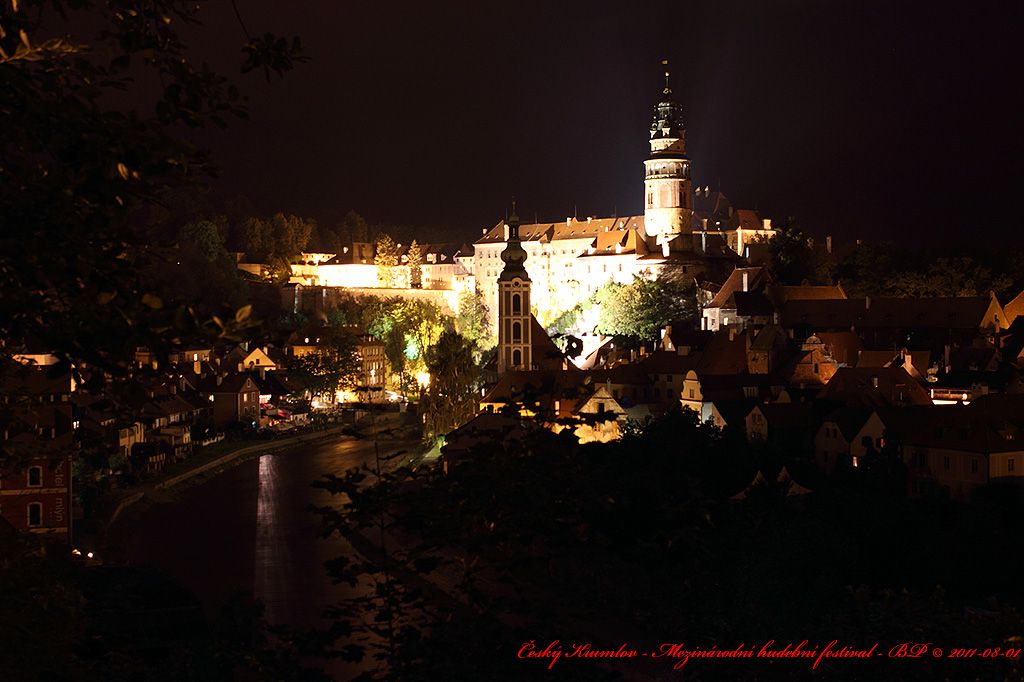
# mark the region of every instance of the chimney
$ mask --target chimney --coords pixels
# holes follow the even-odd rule
[[[865,310],[870,310],[871,300],[870,296],[866,296],[865,299]]]
[[[566,225],[571,227],[573,219],[572,217],[567,217],[566,220]]]
[[[879,379],[877,376],[873,376],[872,379],[872,384],[874,388],[878,388],[879,386]]]
[[[951,370],[951,363],[950,359],[951,353],[951,348],[950,344],[945,344],[944,349],[943,360],[945,371],[945,373],[949,373]]]
[[[489,229],[485,227],[483,228],[482,229],[482,235],[486,236],[488,234],[489,230]],[[347,252],[347,246],[346,248],[346,254]]]
[[[826,239],[826,250],[828,254],[832,254],[832,236],[827,234]]]
[[[664,242],[662,246],[663,257],[668,258],[670,255],[670,246],[668,242]]]
[[[747,293],[748,289],[749,280],[748,278],[748,274],[745,270],[742,274],[742,291]]]
[[[763,228],[765,230],[770,230],[772,229],[771,224],[771,219],[769,218],[764,218],[763,220],[762,218]]]

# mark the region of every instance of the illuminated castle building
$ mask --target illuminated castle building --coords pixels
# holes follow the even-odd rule
[[[571,216],[563,221],[518,225],[518,247],[526,256],[522,265],[531,288],[526,315],[532,311],[543,325],[548,323],[585,300],[610,281],[628,285],[636,276],[652,279],[665,275],[691,280],[707,277],[722,282],[747,253],[749,245],[774,234],[769,220],[763,220],[752,210],[734,210],[725,195],[708,187],[693,187],[681,106],[673,99],[668,70],[649,133],[650,156],[644,161],[644,214],[631,216],[579,219]],[[487,229],[473,245],[424,245],[421,288],[452,310],[456,310],[459,291],[479,289],[488,307],[492,329],[496,335],[500,276],[506,263],[500,258],[511,232],[505,220]],[[346,246],[342,254],[303,254],[301,263],[292,266],[295,286],[358,289],[366,294],[385,287],[390,295],[414,295],[407,272],[393,272],[385,278],[374,263],[373,244],[359,243]],[[404,253],[398,271],[407,269]]]
[[[692,280],[712,271],[726,275],[746,255],[751,244],[774,234],[769,220],[761,220],[753,210],[734,210],[721,192],[692,187],[691,162],[686,153],[686,138],[680,105],[674,101],[666,69],[664,90],[657,104],[649,135],[650,155],[644,163],[644,215],[580,219],[569,217],[563,222],[518,225],[518,240],[527,257],[525,267],[532,285],[532,307],[542,324],[580,303],[610,281],[627,284],[637,276],[652,279],[667,274]],[[472,275],[492,314],[492,324],[496,324],[494,312],[498,310],[499,278],[503,268],[501,254],[509,235],[509,226],[504,220],[485,232],[475,243],[473,255],[459,254],[456,258],[467,274]]]

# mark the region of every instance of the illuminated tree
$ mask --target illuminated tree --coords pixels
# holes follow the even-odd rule
[[[475,359],[476,350],[472,341],[453,331],[444,331],[436,344],[429,348],[425,355],[425,365],[431,379],[421,401],[421,411],[424,421],[425,437],[432,441],[470,420],[477,412],[477,384],[480,370]]]
[[[396,286],[398,278],[399,255],[397,246],[393,239],[387,234],[381,234],[376,242],[374,262],[377,267],[378,283],[387,288],[392,288]]]
[[[333,327],[324,332],[323,344],[319,351],[295,358],[289,368],[289,376],[309,391],[315,397],[325,396],[332,399],[337,391],[354,387],[358,378],[359,362],[357,350],[357,339],[351,332],[342,327]]]
[[[421,288],[422,284],[422,271],[423,255],[417,241],[413,238],[407,253],[407,262],[409,269],[409,284],[411,288]]]
[[[599,310],[597,330],[608,335],[628,338],[644,342],[658,339],[662,327],[671,322],[693,318],[695,314],[695,304],[692,289],[670,281],[652,280],[636,277],[632,283],[626,285],[610,282],[594,295],[594,304]]]
[[[464,291],[459,294],[459,311],[456,317],[456,326],[460,334],[475,344],[480,350],[487,350],[495,344],[495,340],[492,336],[487,321],[489,312],[481,292],[477,287],[474,291]]]

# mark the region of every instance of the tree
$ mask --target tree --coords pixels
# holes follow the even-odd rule
[[[456,327],[461,335],[468,339],[480,349],[485,350],[493,346],[495,341],[492,337],[488,323],[489,312],[480,289],[476,287],[473,291],[465,290],[460,292],[458,302],[458,313],[456,317]]]
[[[288,215],[278,212],[271,219],[271,231],[273,235],[274,243],[273,255],[281,258],[292,259],[306,249],[315,223],[311,220],[306,220],[293,215]]]
[[[426,348],[435,343],[449,322],[437,306],[427,301],[406,299],[395,297],[385,299],[370,297],[361,304],[363,326],[370,334],[384,343],[386,356],[392,373],[397,376],[399,388],[405,391],[409,376],[423,367],[423,354]]]
[[[326,337],[322,337],[320,350],[295,358],[289,369],[291,377],[296,380],[316,397],[326,396],[332,400],[338,390],[350,389],[356,385],[359,370],[358,345],[356,337],[345,328],[333,327],[325,332]]]
[[[425,365],[431,379],[423,396],[421,410],[424,421],[425,436],[432,441],[465,423],[475,415],[477,410],[477,385],[479,371],[475,358],[476,349],[472,341],[454,331],[444,331],[436,343],[426,350]]]
[[[975,262],[972,258],[964,256],[955,258],[939,258],[932,262],[925,271],[913,271],[901,272],[891,280],[890,289],[892,295],[901,296],[938,297],[980,296],[986,295],[991,291],[1002,291],[1010,286],[1012,280],[1004,275],[994,276],[989,269]]]
[[[314,223],[292,215],[288,215],[278,212],[269,219],[250,217],[243,221],[240,227],[240,245],[249,257],[260,262],[270,262],[276,260],[288,262],[307,248],[314,228]]]
[[[170,188],[199,187],[211,168],[207,155],[181,136],[182,129],[225,125],[227,118],[246,114],[237,87],[192,59],[179,28],[199,21],[201,5],[182,0],[126,1],[112,5],[92,0],[25,0],[3,3],[0,14],[0,115],[3,119],[4,147],[0,178],[0,336],[10,340],[3,352],[16,352],[19,340],[34,337],[66,361],[83,360],[97,366],[124,369],[125,338],[156,348],[187,334],[201,334],[203,325],[172,292],[155,292],[143,274],[168,254],[157,245],[141,240],[130,216],[155,205]],[[298,40],[286,41],[267,35],[246,41],[243,69],[282,74],[303,58]],[[154,96],[128,113],[117,105],[133,80],[132,93],[144,92],[149,85]]]
[[[840,263],[837,270],[839,281],[846,293],[851,296],[883,296],[891,293],[889,288],[893,279],[899,271],[897,263],[905,264],[910,261],[909,254],[903,252],[894,245],[887,243],[876,244],[860,243]]]
[[[382,234],[377,238],[374,261],[377,268],[378,281],[384,288],[394,288],[397,284],[399,259],[398,248],[393,239],[388,234]]]
[[[696,315],[692,289],[665,280],[653,280],[637,277],[628,285],[610,282],[595,294],[595,303],[599,308],[598,331],[604,334],[628,338],[645,342],[658,339],[662,328],[670,322],[692,318]]]
[[[422,284],[422,273],[423,255],[417,241],[413,238],[407,253],[407,262],[409,270],[409,284],[411,288],[421,288]]]
[[[834,259],[819,248],[814,248],[812,241],[791,219],[790,224],[779,229],[769,241],[769,252],[771,256],[771,269],[779,283],[789,285],[810,284],[814,285],[831,284],[835,266]]]
[[[338,233],[340,241],[346,244],[352,242],[370,242],[369,229],[367,223],[358,213],[353,210],[349,210],[344,217],[341,222],[338,229]]]
[[[181,248],[190,250],[210,263],[216,262],[226,255],[223,238],[217,225],[209,220],[198,220],[185,225],[179,230],[178,241]]]
[[[367,679],[523,679],[523,661],[494,653],[510,649],[504,642],[549,641],[565,630],[590,626],[599,613],[604,632],[634,631],[639,640],[669,630],[701,633],[693,643],[705,647],[769,640],[779,633],[829,632],[819,641],[865,642],[899,643],[905,632],[927,632],[937,642],[983,636],[994,645],[1018,647],[1024,627],[1018,610],[1024,591],[1017,579],[1024,545],[998,540],[1012,535],[1024,506],[1021,486],[988,486],[967,505],[909,499],[875,487],[825,487],[805,495],[792,495],[774,480],[782,467],[754,459],[758,452],[742,435],[701,423],[695,411],[676,409],[642,424],[633,424],[620,442],[580,446],[560,439],[534,423],[521,420],[464,442],[443,475],[431,464],[382,471],[380,466],[324,478],[318,485],[339,496],[338,503],[321,510],[329,529],[350,538],[367,561],[351,561],[347,555],[329,563],[334,576],[355,584],[368,578],[387,589],[333,611],[335,630],[373,657]],[[700,668],[700,680],[764,680],[863,679],[865,670],[824,660],[819,670],[736,659]],[[963,662],[929,655],[912,668],[880,657],[876,664],[880,679],[956,679]],[[1018,679],[1019,661],[1005,660],[986,670],[985,679]],[[612,676],[581,661],[557,675],[602,680]],[[892,519],[902,519],[913,532],[892,532]],[[962,530],[966,535],[955,548],[942,540]],[[628,662],[638,675],[648,675],[640,660]],[[437,565],[445,565],[444,576],[429,580]],[[655,667],[649,676],[663,675],[665,667]],[[415,634],[397,624],[416,624]],[[729,499],[743,489],[743,499]]]

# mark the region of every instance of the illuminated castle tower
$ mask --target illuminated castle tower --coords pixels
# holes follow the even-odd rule
[[[685,133],[680,105],[673,101],[669,80],[668,61],[662,61],[665,68],[665,85],[650,131],[651,156],[645,161],[645,232],[667,250],[668,243],[677,236],[691,233],[693,211],[690,163],[685,150]]]
[[[531,309],[530,302],[531,280],[524,266],[527,254],[521,245],[519,235],[519,222],[513,203],[513,212],[506,221],[506,246],[499,256],[505,264],[498,278],[498,374],[509,370],[521,369],[530,370],[533,366],[531,355]]]

